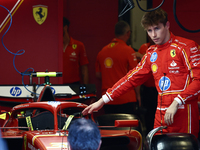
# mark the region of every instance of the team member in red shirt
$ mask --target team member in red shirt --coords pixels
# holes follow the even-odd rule
[[[130,27],[128,23],[124,21],[119,21],[115,26],[115,38],[99,52],[97,57],[96,64],[96,76],[101,79],[102,83],[102,95],[104,95],[109,87],[111,87],[121,78],[127,74],[129,70],[133,69],[137,64],[137,60],[136,58],[135,51],[129,46],[125,43],[129,40],[131,34]],[[136,104],[137,100],[138,99],[140,103],[140,97],[139,88],[137,87],[138,88],[133,88],[125,94],[120,96],[113,101],[111,101],[104,106],[105,113],[128,113],[133,114],[135,112]]]
[[[75,83],[79,84],[80,83],[84,84],[88,84],[88,68],[87,64],[89,63],[87,57],[84,45],[83,43],[70,37],[69,32],[69,27],[70,23],[68,19],[64,18],[63,19],[63,83],[66,84],[70,84]]]
[[[198,44],[194,41],[177,36],[173,35],[169,30],[170,24],[167,17],[167,13],[160,8],[154,11],[146,12],[142,19],[142,25],[146,30],[148,34],[155,44],[149,48],[146,55],[144,56],[139,64],[125,76],[116,83],[112,88],[108,89],[105,95],[103,95],[101,99],[87,107],[83,112],[84,115],[100,108],[106,103],[115,100],[115,98],[126,92],[129,88],[135,87],[145,82],[148,78],[150,73],[152,73],[154,77],[155,83],[158,93],[158,103],[156,112],[155,117],[154,128],[161,126],[167,126],[167,128],[162,130],[163,133],[173,132],[184,133],[189,133],[193,134],[198,138],[199,126],[199,119],[198,106],[197,102],[200,91],[200,51],[198,48]]]

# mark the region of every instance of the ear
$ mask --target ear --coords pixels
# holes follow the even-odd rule
[[[131,36],[131,30],[130,30],[127,32],[128,36]]]
[[[167,29],[171,28],[170,27],[170,22],[168,21],[167,20],[166,25]]]

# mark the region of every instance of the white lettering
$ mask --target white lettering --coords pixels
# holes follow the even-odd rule
[[[176,74],[180,72],[177,70],[170,70],[169,73],[173,73]]]
[[[37,149],[32,145],[28,142],[28,148],[30,148],[32,150],[39,150]]]
[[[168,67],[168,69],[179,69],[181,67]]]
[[[199,51],[197,50],[195,51],[191,51],[191,53],[195,53]]]
[[[197,47],[193,47],[189,49],[191,50],[189,51],[197,50]]]
[[[200,59],[200,58],[195,58],[191,60],[192,62],[199,61]]]
[[[195,57],[200,56],[200,54],[196,54],[198,55],[194,55],[190,56],[190,58],[194,58]]]
[[[193,66],[197,66],[200,62],[196,63],[198,62],[194,63],[193,62]]]

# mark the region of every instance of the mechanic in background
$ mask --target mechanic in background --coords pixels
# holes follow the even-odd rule
[[[63,20],[63,84],[88,84],[88,66],[87,66],[89,62],[86,54],[85,48],[83,43],[79,41],[72,38],[69,34],[69,27],[70,23],[68,19],[64,17]]]
[[[149,48],[147,52],[138,65],[125,76],[118,81],[113,87],[108,89],[105,95],[98,101],[90,105],[83,110],[83,115],[90,113],[103,107],[104,104],[114,100],[118,97],[134,87],[142,84],[153,74],[158,94],[158,100],[156,113],[155,115],[154,128],[162,126],[167,126],[167,128],[157,132],[168,133],[190,133],[198,137],[199,127],[198,97],[200,90],[200,53],[197,42],[177,36],[169,31],[170,25],[167,13],[160,8],[153,11],[147,12],[144,15],[141,22],[148,34],[155,44]]]
[[[101,136],[100,131],[98,127],[92,120],[83,118],[80,118],[73,121],[69,128],[68,139],[68,140],[71,150],[99,150],[101,145]]]
[[[115,24],[115,38],[98,53],[96,63],[96,75],[100,80],[101,78],[102,86],[102,95],[104,95],[109,87],[111,87],[120,79],[127,74],[129,70],[133,69],[137,64],[137,60],[134,49],[127,45],[127,42],[130,38],[131,32],[129,24],[126,22],[121,20]],[[140,96],[139,87],[138,87],[130,89],[126,94],[122,95],[115,99],[115,101],[111,101],[105,105],[104,104],[104,108],[105,114],[114,113],[124,113],[133,114],[136,112],[137,100],[141,105],[140,100]]]

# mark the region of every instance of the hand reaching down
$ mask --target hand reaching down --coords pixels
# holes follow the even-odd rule
[[[104,102],[102,98],[100,99],[96,102],[92,104],[85,108],[82,112],[83,115],[91,114],[93,111],[97,111],[102,108],[105,103]]]

